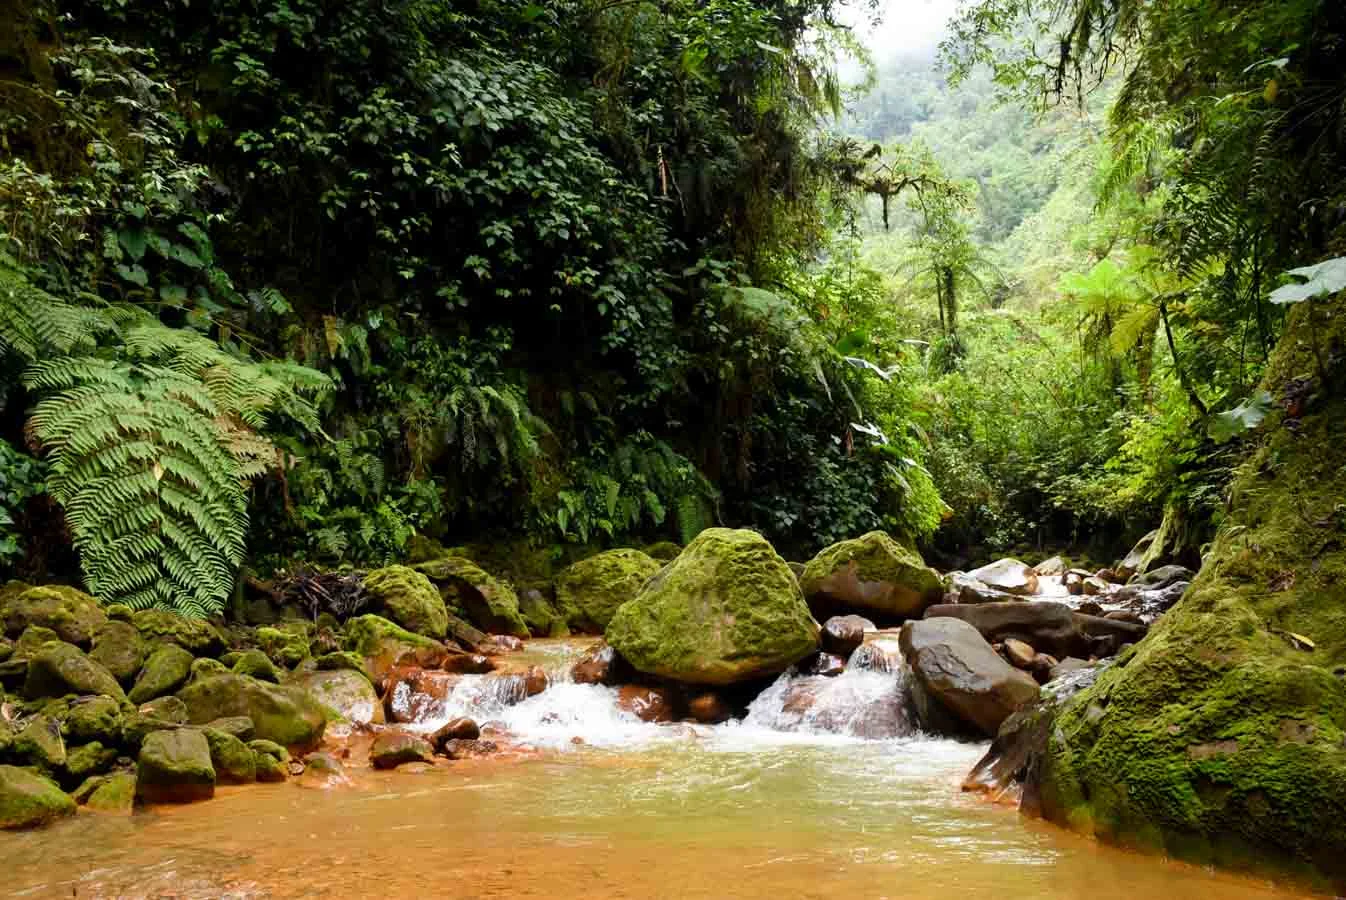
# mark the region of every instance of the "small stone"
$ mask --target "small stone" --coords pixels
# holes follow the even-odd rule
[[[428,742],[421,738],[406,733],[386,731],[377,736],[370,750],[370,761],[375,769],[390,769],[411,762],[433,762],[434,749]]]
[[[846,668],[846,660],[839,656],[825,652],[821,652],[799,664],[799,669],[802,674],[834,677],[843,673]]]
[[[290,756],[286,748],[272,741],[263,739],[255,739],[247,744],[254,754],[257,782],[276,783],[285,781],[288,776]]]
[[[495,742],[487,740],[449,740],[444,746],[442,750],[443,755],[452,760],[482,757],[497,752],[498,748]]]
[[[474,720],[460,717],[449,721],[431,735],[430,740],[435,748],[442,748],[445,743],[451,740],[476,740],[480,735],[480,728]]]
[[[1004,656],[1011,664],[1020,669],[1026,669],[1030,668],[1037,654],[1034,648],[1025,642],[1014,638],[1009,638],[1004,641]]]
[[[549,684],[549,680],[544,669],[540,666],[531,666],[524,674],[522,683],[525,696],[532,697],[545,691]]]
[[[697,694],[688,700],[687,706],[689,715],[696,721],[705,724],[716,724],[726,721],[732,717],[733,710],[720,694],[710,691]]]
[[[201,730],[209,746],[210,757],[219,783],[228,783],[239,784],[250,783],[256,780],[256,758],[254,752],[238,737],[232,734],[211,728],[205,728]]]
[[[830,617],[823,626],[821,634],[821,641],[824,650],[845,660],[858,647],[864,642],[865,631],[875,629],[874,622],[857,615],[845,615]]]

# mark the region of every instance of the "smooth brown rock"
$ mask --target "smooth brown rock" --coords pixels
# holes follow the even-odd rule
[[[675,706],[673,694],[666,689],[636,685],[627,685],[619,688],[618,707],[635,715],[643,721],[655,723],[671,722],[674,718]]]
[[[549,685],[549,679],[544,669],[540,666],[531,666],[522,676],[523,693],[527,697],[532,697],[545,691]]]
[[[1095,576],[1091,576],[1083,580],[1082,589],[1084,594],[1088,596],[1096,596],[1107,592],[1109,583]]]
[[[1010,638],[1021,640],[1039,651],[1049,653],[1059,658],[1067,655],[1088,656],[1093,652],[1093,642],[1080,628],[1070,607],[1064,603],[1040,600],[1031,602],[1017,601],[971,605],[938,605],[927,610],[926,618],[952,617],[968,621],[988,642],[1003,642]]]
[[[498,751],[498,746],[494,741],[486,740],[470,740],[454,739],[446,742],[441,751],[443,755],[452,760],[476,758],[493,754]]]
[[[1038,653],[1031,645],[1015,638],[1007,638],[1004,643],[1004,653],[1008,661],[1018,669],[1029,669]]]
[[[824,623],[821,634],[821,642],[824,650],[843,659],[848,658],[853,651],[863,643],[866,629],[874,630],[874,622],[857,615],[832,616]]]
[[[732,717],[733,710],[720,694],[708,691],[697,694],[688,700],[687,706],[690,717],[696,721],[705,724],[716,724],[726,721]]]
[[[574,682],[580,684],[595,684],[612,685],[616,683],[616,670],[618,658],[615,650],[605,643],[599,643],[592,648],[572,667],[571,676]]]
[[[496,663],[489,657],[483,654],[460,652],[450,652],[446,657],[441,667],[443,671],[458,674],[482,674],[496,670]]]
[[[437,750],[442,750],[445,743],[452,740],[465,741],[472,741],[480,738],[480,729],[477,723],[469,718],[461,717],[449,721],[430,736],[430,741]]]
[[[377,736],[370,750],[370,762],[375,769],[390,769],[404,764],[416,762],[433,763],[434,752],[431,744],[422,738],[412,735],[399,732],[385,731]]]
[[[461,679],[460,675],[431,669],[403,668],[389,674],[387,686],[382,699],[387,721],[399,723],[413,723],[438,716],[451,692]]]

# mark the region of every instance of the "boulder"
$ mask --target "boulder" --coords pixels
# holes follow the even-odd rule
[[[86,809],[106,814],[130,815],[133,810],[137,789],[136,775],[132,772],[124,771],[110,774],[100,779],[88,793],[84,803]]]
[[[520,613],[516,595],[509,586],[491,576],[466,557],[448,556],[415,565],[415,569],[426,576],[439,590],[445,605],[451,609],[463,611],[469,620],[487,632],[508,634],[527,639],[529,631]]]
[[[21,634],[14,646],[12,656],[16,659],[30,659],[43,649],[46,644],[62,642],[60,637],[51,629],[38,625],[29,625]]]
[[[99,742],[110,746],[120,742],[122,735],[122,719],[121,706],[115,699],[105,696],[82,698],[71,705],[63,723],[63,729],[67,737],[75,743]]]
[[[1017,638],[1037,650],[1059,657],[1074,655],[1091,656],[1095,645],[1078,626],[1074,613],[1066,603],[1047,601],[1020,601],[970,605],[938,605],[927,610],[927,618],[953,617],[968,622],[989,642],[995,643]]]
[[[272,741],[263,739],[254,739],[248,742],[248,748],[253,752],[257,781],[261,783],[278,783],[286,781],[289,773],[290,755],[286,748]]]
[[[30,659],[24,684],[25,698],[59,697],[67,694],[88,695],[104,695],[122,701],[127,698],[117,680],[104,668],[73,644],[50,641]]]
[[[820,614],[832,612],[858,612],[888,621],[919,617],[926,607],[939,602],[943,589],[939,574],[927,566],[916,551],[902,545],[883,532],[874,531],[855,539],[840,542],[823,550],[806,565],[800,585],[811,608]]]
[[[1067,657],[1051,668],[1049,675],[1049,681],[1055,681],[1077,671],[1093,669],[1100,664],[1088,660],[1071,657]]]
[[[953,602],[964,604],[974,604],[1017,601],[1021,597],[1003,590],[995,589],[967,573],[952,573],[948,578],[949,592],[953,597]]]
[[[1074,571],[1065,573],[1062,577],[1062,583],[1066,588],[1068,593],[1073,596],[1078,596],[1084,593],[1083,583],[1086,576],[1080,574]]]
[[[256,781],[256,763],[255,754],[240,737],[222,730],[207,727],[201,730],[209,747],[210,759],[215,770],[217,783],[244,784]]]
[[[419,737],[399,732],[385,731],[376,737],[370,750],[370,762],[375,769],[390,769],[407,763],[416,762],[434,763],[434,749],[429,742]]]
[[[35,625],[51,629],[61,640],[82,647],[89,647],[96,631],[107,622],[107,616],[97,601],[91,596],[71,587],[51,585],[31,588],[21,591],[8,591],[0,595],[0,621],[6,634],[17,636],[30,626]]]
[[[517,592],[520,613],[532,636],[543,637],[569,637],[570,631],[565,618],[540,587],[528,587]]]
[[[364,587],[374,600],[372,611],[412,632],[439,640],[447,636],[448,614],[439,592],[425,575],[406,566],[394,565],[370,572],[364,579]]]
[[[146,641],[153,642],[157,641],[175,643],[197,656],[214,656],[223,651],[225,645],[222,635],[209,623],[203,620],[185,618],[169,611],[158,609],[148,609],[132,613],[131,622]]]
[[[392,622],[377,615],[367,614],[350,620],[346,623],[344,649],[357,654],[364,659],[364,669],[374,683],[382,681],[391,670],[400,666],[434,667],[442,664],[446,654],[444,645],[427,637],[410,632]]]
[[[710,691],[694,694],[687,702],[687,711],[690,717],[696,721],[705,724],[718,724],[728,720],[733,717],[733,709],[720,693]]]
[[[1007,661],[1017,668],[1026,670],[1031,668],[1037,655],[1037,653],[1033,647],[1023,641],[1013,638],[1009,638],[1004,641],[1004,654]]]
[[[187,682],[192,672],[193,657],[191,653],[176,643],[164,643],[150,653],[128,696],[131,702],[138,705],[162,696],[174,693]]]
[[[440,671],[412,668],[394,670],[389,674],[383,699],[387,720],[399,723],[415,723],[442,716],[447,699],[461,680],[461,676]],[[514,702],[524,699],[520,675],[499,676],[509,681],[508,690],[497,691],[500,696],[507,697]]]
[[[209,744],[204,734],[197,729],[157,730],[147,735],[139,752],[137,768],[137,795],[147,803],[173,803],[192,802],[209,799],[214,795],[216,772],[212,763]]]
[[[238,654],[236,659],[232,662],[231,671],[237,674],[250,676],[257,679],[274,683],[279,683],[281,674],[270,657],[260,650],[256,649],[250,649]]]
[[[245,742],[252,740],[254,736],[255,728],[251,719],[246,716],[229,716],[213,720],[206,724],[205,729],[211,729],[232,735]],[[183,720],[185,722],[185,706]]]
[[[123,685],[131,684],[144,663],[144,646],[140,634],[130,623],[110,620],[98,628],[92,638],[93,648],[89,655],[91,659],[100,664]]]
[[[490,636],[455,615],[449,614],[448,619],[448,636],[461,647],[470,652],[481,652],[490,639]]]
[[[8,756],[25,761],[43,772],[53,774],[64,767],[67,760],[67,751],[59,723],[54,717],[45,714],[33,716],[9,742]]]
[[[1031,596],[1038,592],[1038,576],[1035,570],[1018,560],[1010,558],[1004,558],[967,573],[969,577],[978,581],[995,590],[1019,596]]]
[[[1054,556],[1041,562],[1032,567],[1035,574],[1041,577],[1058,576],[1065,574],[1068,568],[1064,560],[1059,556]]]
[[[833,616],[824,623],[821,633],[822,648],[829,653],[845,659],[864,642],[866,628],[874,631],[874,623],[857,615]]]
[[[477,740],[480,736],[480,729],[476,722],[471,719],[459,717],[451,720],[434,732],[430,737],[430,741],[436,750],[441,750],[445,743],[452,740]]]
[[[900,639],[903,654],[920,686],[944,708],[988,736],[994,736],[1005,718],[1035,700],[1038,695],[1038,685],[1031,677],[1009,665],[994,652],[989,644],[970,623],[952,617],[938,617],[905,623]]]
[[[646,722],[657,723],[671,722],[675,718],[675,696],[668,689],[635,685],[626,685],[619,688],[617,705],[621,709]]]
[[[76,807],[74,800],[64,793],[56,783],[26,769],[7,765],[0,765],[0,829],[18,829],[38,827],[49,823],[58,818],[74,814]]]
[[[275,664],[290,669],[297,667],[311,656],[310,649],[314,630],[312,624],[307,622],[286,622],[276,626],[264,626],[256,629],[255,636],[260,648]]]
[[[660,570],[662,564],[640,551],[632,549],[618,549],[600,553],[575,563],[563,571],[556,579],[557,602],[571,629],[594,633],[603,633],[618,607],[634,597],[644,583]]]
[[[78,784],[90,777],[110,770],[120,755],[117,749],[96,741],[80,745],[68,751],[64,767],[67,778],[61,779],[71,784]]]
[[[340,670],[317,671],[296,677],[292,683],[298,686],[350,723],[357,724],[380,724],[384,722],[384,709],[370,681],[361,673],[344,669]]]
[[[847,669],[888,673],[896,672],[903,666],[899,648],[887,642],[872,641],[862,645],[853,652],[846,665]]]
[[[765,539],[751,531],[714,528],[703,531],[680,555],[642,586],[636,597],[619,607],[606,631],[606,641],[638,671],[684,683],[722,685],[777,674],[817,650],[819,627],[810,614],[793,573]]]
[[[279,686],[248,677],[231,673],[203,679],[188,685],[177,694],[186,706],[189,722],[202,725],[223,717],[246,716],[252,720],[257,738],[272,741],[281,746],[312,750],[320,742],[326,725],[326,714],[323,705],[302,688],[290,685]]]

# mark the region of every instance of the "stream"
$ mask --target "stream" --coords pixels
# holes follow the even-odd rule
[[[646,724],[618,707],[616,688],[568,683],[563,675],[583,641],[535,641],[519,658],[547,665],[554,684],[539,695],[514,703],[503,677],[465,676],[412,727],[426,731],[457,715],[471,715],[520,745],[497,756],[383,773],[352,764],[350,785],[313,788],[301,778],[290,783],[219,789],[213,802],[140,811],[126,819],[84,814],[44,830],[0,836],[6,864],[0,895],[18,897],[359,897],[364,896],[770,898],[807,897],[1001,897],[1105,900],[1290,897],[1269,884],[1106,847],[959,791],[959,783],[987,745],[926,737],[900,717],[882,722],[887,739],[871,739],[875,710],[890,709],[903,672],[852,670],[816,685],[808,709],[793,708],[789,698],[803,677],[786,674],[756,699],[744,720],[717,726]]]

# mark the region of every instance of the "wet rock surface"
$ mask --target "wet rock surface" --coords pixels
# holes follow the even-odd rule
[[[994,736],[1004,719],[1037,698],[1038,687],[1033,678],[1007,664],[971,624],[957,618],[939,617],[910,622],[903,626],[901,640],[903,654],[924,691],[945,709],[988,736]],[[927,707],[925,720],[935,719]]]

